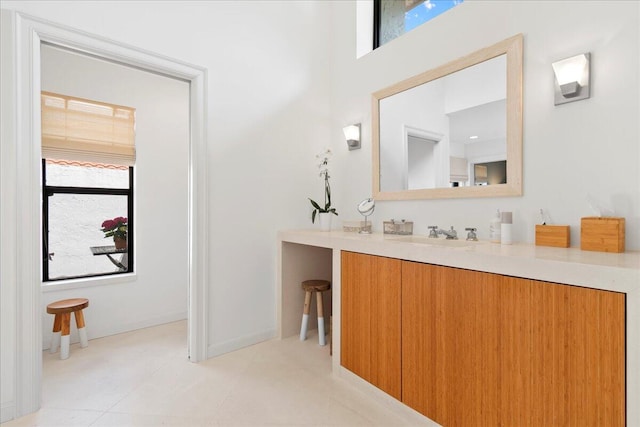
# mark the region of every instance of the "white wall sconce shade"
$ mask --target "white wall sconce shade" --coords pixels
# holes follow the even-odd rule
[[[359,122],[358,124],[350,125],[343,128],[343,132],[347,141],[348,147],[350,151],[361,148],[360,135],[361,124]]]
[[[555,79],[554,105],[557,105],[589,98],[590,96],[590,53],[586,53],[552,63]]]

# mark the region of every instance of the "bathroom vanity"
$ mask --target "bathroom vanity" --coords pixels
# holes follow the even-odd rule
[[[334,373],[412,416],[418,417],[415,411],[442,425],[640,425],[640,407],[627,402],[640,402],[640,370],[631,368],[640,364],[640,252],[613,254],[519,244],[509,245],[428,238],[424,236],[361,235],[356,233],[308,231],[283,231],[278,234],[278,322],[280,338],[298,334],[300,325],[301,281],[309,278],[332,279],[333,349],[332,363]]]

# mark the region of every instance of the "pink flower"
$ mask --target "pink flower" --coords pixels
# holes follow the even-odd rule
[[[117,227],[117,223],[113,220],[105,220],[102,224],[102,228],[106,230],[111,230]]]
[[[126,239],[128,230],[127,219],[126,217],[115,217],[117,218],[105,220],[102,224],[102,230],[105,234],[105,238],[111,237],[118,238]]]

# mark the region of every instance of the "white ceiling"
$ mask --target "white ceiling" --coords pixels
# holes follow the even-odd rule
[[[460,143],[464,144],[475,143],[499,139],[506,139],[506,100],[503,99],[451,113],[448,114],[450,130],[450,141],[453,143]],[[478,139],[468,139],[473,135],[477,135]]]

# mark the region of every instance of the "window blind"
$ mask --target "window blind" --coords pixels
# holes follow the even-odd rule
[[[42,154],[43,158],[85,161],[131,166],[135,164],[135,109],[116,105],[47,92],[41,92],[42,124]]]
[[[450,157],[450,182],[465,182],[469,180],[468,173],[468,163],[466,158],[454,157]]]

